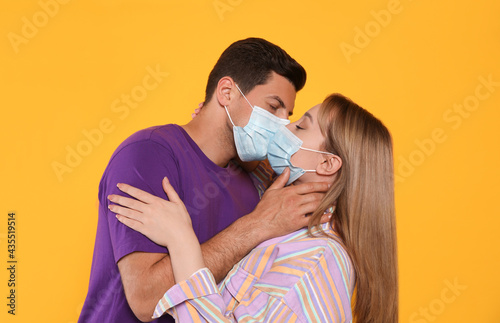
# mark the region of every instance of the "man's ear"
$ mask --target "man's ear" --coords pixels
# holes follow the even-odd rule
[[[327,155],[323,155],[325,156],[325,160],[316,167],[317,174],[322,175],[328,176],[333,175],[341,168],[342,164],[342,160],[339,156],[335,155],[329,155],[331,154]]]
[[[218,83],[217,85],[216,92],[215,94],[219,104],[222,107],[230,105],[231,101],[232,98],[233,100],[232,90],[234,89],[235,85],[235,84],[232,78],[228,76],[224,76],[226,77],[221,78]]]

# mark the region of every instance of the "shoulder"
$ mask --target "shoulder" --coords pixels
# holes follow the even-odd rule
[[[354,281],[354,272],[348,253],[340,241],[336,241],[336,236],[333,230],[325,226],[325,232],[332,236],[321,235],[319,231],[313,230],[310,235],[306,228],[288,235],[266,241],[256,248],[236,266],[232,270],[221,285],[221,290],[226,290],[240,301],[244,297],[251,295],[266,295],[284,304],[296,314],[300,321],[307,322],[339,322],[349,321],[351,317],[350,307]]]
[[[153,183],[161,183],[162,176],[168,176],[172,183],[176,183],[177,169],[177,154],[182,153],[178,148],[179,144],[183,136],[179,126],[175,125],[166,125],[162,126],[156,126],[141,130],[133,134],[120,144],[111,157],[101,179],[100,186],[100,191],[106,191],[106,187],[114,187],[117,182],[123,182],[137,187],[144,190]],[[160,193],[163,191],[160,184]]]
[[[175,143],[182,139],[182,134],[180,128],[180,126],[172,124],[166,124],[168,125],[156,126],[140,130],[131,135],[119,145],[113,154],[112,158],[124,152],[139,150],[147,150],[153,147],[163,148],[169,150],[170,150]]]
[[[338,258],[343,258],[345,262],[346,262],[350,265],[352,265],[350,256],[344,245],[341,241],[339,236],[335,235],[338,239],[339,240],[333,239],[328,239],[328,243],[326,247],[326,252],[329,256],[331,254],[333,257]]]
[[[308,272],[313,271],[318,266],[327,266],[330,270],[334,267],[340,267],[343,275],[347,277],[351,275],[352,263],[350,257],[339,236],[326,224],[321,227],[327,235],[323,234],[319,229],[312,229],[310,233],[305,229],[297,231],[296,235],[285,241],[280,243],[288,248],[289,252],[281,252],[285,254],[281,258],[288,256],[290,260],[299,260],[309,264],[303,268]]]
[[[321,234],[317,231],[313,230],[312,235],[308,233],[307,229],[302,229],[286,236],[270,240],[262,244],[251,252],[240,264],[243,269],[253,274],[255,272],[258,276],[258,268],[263,266],[262,262],[266,263],[266,271],[260,278],[260,282],[264,284],[275,284],[279,276],[279,284],[285,291],[293,287],[306,277],[321,275],[336,275],[348,285],[352,284],[354,272],[351,260],[347,251],[341,243],[335,239],[336,236],[333,230],[326,230],[324,231],[332,236],[329,237]],[[259,264],[255,267],[251,264]]]
[[[166,124],[168,125],[156,126],[140,130],[134,133],[121,143],[113,153],[107,166],[106,172],[117,167],[126,167],[132,165],[142,164],[146,168],[150,163],[159,164],[174,159],[176,155],[183,152],[186,148],[186,139],[183,131],[180,126],[173,124]]]
[[[340,236],[333,230],[329,224],[323,224],[320,228],[312,229],[312,239],[318,243],[321,247],[321,251],[319,255],[318,266],[322,267],[324,270],[328,270],[328,273],[337,275],[338,276],[349,285],[354,282],[354,267],[350,256]],[[323,232],[329,236],[326,236],[321,233],[321,228]]]

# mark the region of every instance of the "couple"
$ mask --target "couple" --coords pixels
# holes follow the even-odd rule
[[[78,322],[131,322],[144,321],[173,322],[171,315],[181,322],[294,322],[396,322],[398,313],[396,240],[394,215],[392,149],[390,134],[380,121],[348,99],[338,94],[331,95],[292,125],[286,119],[292,114],[296,93],[305,85],[306,71],[282,49],[262,39],[251,38],[233,43],[221,56],[209,76],[204,106],[198,116],[185,126],[167,125],[142,130],[128,138],[114,153],[101,181],[99,191],[99,219],[88,294]],[[269,186],[272,170],[281,175]],[[268,162],[254,163],[267,158]]]

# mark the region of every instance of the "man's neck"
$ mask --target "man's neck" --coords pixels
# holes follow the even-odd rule
[[[221,167],[225,167],[231,159],[233,159],[236,155],[232,132],[228,132],[227,121],[227,116],[224,110],[217,106],[207,104],[197,116],[187,124],[182,127],[210,160]]]

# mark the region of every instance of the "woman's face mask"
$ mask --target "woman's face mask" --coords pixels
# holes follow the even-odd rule
[[[267,156],[271,166],[277,174],[281,174],[287,167],[290,168],[290,177],[286,185],[291,184],[307,172],[315,173],[317,169],[307,169],[297,166],[292,163],[292,155],[296,164],[309,165],[309,168],[313,168],[321,158],[314,157],[315,153],[333,155],[332,153],[303,147],[304,140],[309,147],[318,147],[324,141],[324,137],[320,130],[319,125],[316,119],[319,104],[304,114],[304,116],[297,122],[287,127],[283,126],[279,128],[269,144]],[[307,151],[310,153],[304,153],[296,154],[300,150]]]
[[[274,171],[279,175],[288,167],[290,170],[290,176],[287,185],[289,185],[307,172],[316,172],[316,170],[306,169],[293,165],[290,158],[300,149],[312,152],[324,154],[333,154],[328,152],[320,151],[302,147],[303,141],[292,133],[289,129],[282,125],[278,130],[273,138],[270,142],[267,156],[270,164]]]

